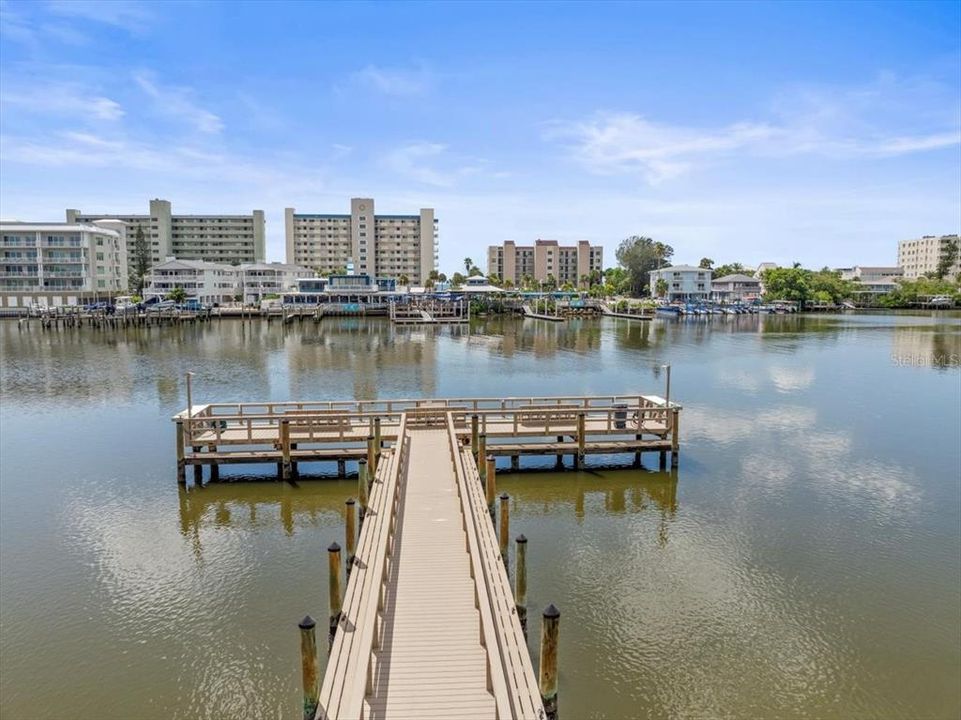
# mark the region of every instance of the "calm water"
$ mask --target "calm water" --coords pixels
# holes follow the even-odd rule
[[[300,718],[298,618],[326,613],[326,545],[342,538],[342,503],[355,490],[352,482],[222,483],[186,493],[175,484],[172,414],[184,406],[182,373],[195,370],[195,401],[661,392],[660,362],[673,364],[672,395],[683,403],[681,468],[673,475],[632,469],[503,475],[502,487],[513,496],[512,529],[528,535],[531,607],[561,607],[560,705],[563,718],[958,718],[961,705],[961,317],[929,316],[717,318],[710,322],[587,320],[555,325],[533,321],[482,321],[467,329],[394,329],[379,321],[332,321],[295,327],[226,321],[205,326],[109,332],[18,330],[15,323],[0,323],[0,714],[6,720],[61,717],[65,709],[75,718]]]

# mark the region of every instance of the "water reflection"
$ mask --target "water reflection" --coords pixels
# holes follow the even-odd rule
[[[579,526],[589,517],[655,512],[659,513],[658,544],[667,545],[669,526],[678,513],[678,471],[658,472],[606,469],[597,471],[543,472],[530,472],[499,475],[499,488],[512,497],[513,511],[525,516],[556,517],[571,512]]]

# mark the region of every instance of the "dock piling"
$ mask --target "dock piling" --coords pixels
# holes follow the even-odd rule
[[[280,436],[282,456],[282,479],[286,481],[290,480],[292,476],[291,450],[289,420],[285,418],[280,420]]]
[[[471,450],[476,460],[479,456],[479,417],[476,413],[471,416]]]
[[[307,614],[299,624],[301,641],[303,700],[303,720],[309,720],[314,717],[317,709],[319,696],[317,650],[316,641],[315,622],[311,616]]]
[[[329,570],[329,622],[328,653],[333,644],[342,609],[341,602],[341,547],[335,542],[328,547]]]
[[[379,416],[374,418],[374,430],[376,463],[379,465],[382,449],[382,442],[381,419]]]
[[[487,469],[484,460],[487,456],[486,447],[486,434],[478,434],[478,440],[477,463],[481,480],[485,480]]]
[[[583,464],[585,456],[586,432],[586,414],[582,412],[577,415],[577,454],[575,458],[575,468],[580,468]]]
[[[486,492],[486,497],[488,508],[493,522],[495,513],[496,477],[496,465],[494,455],[488,455],[486,459],[486,477],[484,481]]]
[[[519,534],[516,539],[515,554],[515,604],[520,622],[526,639],[527,635],[527,587],[526,556],[528,540],[524,534]]]
[[[346,573],[349,577],[352,567],[354,559],[356,547],[356,517],[355,508],[356,502],[353,498],[349,498],[346,502],[345,531]]]
[[[551,603],[543,612],[541,632],[539,673],[539,685],[541,697],[544,705],[548,720],[556,720],[558,712],[557,655],[560,611]]]
[[[368,502],[368,483],[367,479],[368,473],[368,466],[366,460],[362,459],[358,463],[358,498],[360,503],[359,512],[359,520],[361,527],[366,514]]]
[[[186,485],[185,456],[185,444],[184,421],[178,417],[175,424],[176,430],[176,438],[177,482],[181,485]]]
[[[372,434],[367,437],[367,454],[368,476],[369,484],[372,483],[376,474],[377,466],[377,458],[378,454],[375,445],[375,436]]]
[[[509,495],[503,492],[500,496],[499,541],[500,551],[505,567],[509,567]]]
[[[671,467],[674,468],[678,467],[679,461],[679,412],[675,407],[671,412]]]

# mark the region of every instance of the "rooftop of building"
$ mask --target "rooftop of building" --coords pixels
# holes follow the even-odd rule
[[[673,265],[655,270],[650,271],[653,272],[662,272],[666,271],[683,272],[697,271],[700,272],[712,272],[711,268],[704,268],[696,266],[686,265]]]
[[[713,278],[713,282],[717,283],[730,282],[746,282],[759,283],[759,280],[753,276],[740,273],[736,273],[717,278]]]
[[[85,222],[84,223],[48,222],[38,223],[34,222],[14,221],[5,221],[0,221],[0,231],[25,230],[40,232],[72,231],[77,232],[94,232],[120,236],[117,231]]]

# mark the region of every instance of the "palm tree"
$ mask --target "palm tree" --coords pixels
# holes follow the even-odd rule
[[[176,286],[167,294],[166,298],[173,301],[177,303],[182,303],[186,300],[187,296],[185,291],[181,286]]]
[[[398,283],[402,286],[409,286],[409,277],[405,274],[401,274],[398,278]]]
[[[473,260],[469,257],[465,257],[464,260],[465,271],[469,273],[473,264]]]

